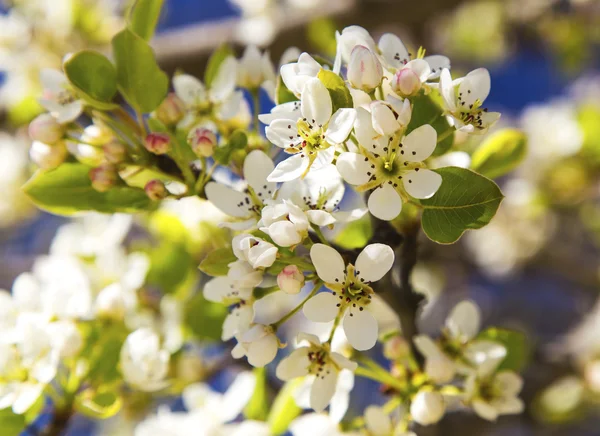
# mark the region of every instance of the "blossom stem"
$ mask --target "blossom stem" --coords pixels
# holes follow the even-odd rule
[[[355,374],[360,377],[367,378],[392,387],[398,390],[403,390],[405,387],[396,379],[390,374],[383,375],[378,373],[373,372],[367,368],[359,366],[355,371]]]
[[[322,281],[319,279],[317,279],[314,284],[314,286],[312,290],[307,297],[302,300],[298,305],[287,314],[278,321],[271,325],[275,332],[283,324],[296,314],[304,305],[307,301],[311,299],[318,291],[322,285]]]
[[[339,324],[341,317],[341,313],[338,313],[338,315],[335,319],[329,337],[327,341],[327,343],[331,344],[332,341],[336,330]]]
[[[322,232],[318,226],[313,224],[312,227],[315,232],[315,233],[320,241],[321,242],[326,245],[330,245],[326,238],[324,236]]]

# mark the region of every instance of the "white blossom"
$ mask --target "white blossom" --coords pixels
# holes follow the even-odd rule
[[[369,93],[381,85],[383,78],[383,69],[380,62],[375,54],[367,47],[360,45],[356,45],[352,51],[349,63],[347,74],[348,80],[353,87]]]
[[[169,367],[170,353],[160,345],[160,338],[153,330],[146,328],[142,328],[130,334],[125,341],[120,354],[120,359],[122,374],[125,381],[136,388],[145,391],[155,391],[165,388],[168,383],[166,379]]]
[[[444,398],[441,393],[425,390],[420,390],[415,396],[411,402],[410,411],[411,416],[415,422],[425,426],[437,423],[441,420],[444,415],[446,410],[446,406]]]
[[[524,403],[518,396],[522,388],[523,384],[522,378],[517,374],[511,371],[500,371],[487,375],[481,375],[473,374],[467,380],[465,389],[466,389],[467,400],[479,416],[490,421],[495,421],[501,415],[518,414],[523,412],[524,408]]]
[[[254,269],[270,267],[276,259],[278,248],[272,244],[268,242],[249,234],[244,233],[234,237],[232,241],[232,245],[234,253],[238,259],[248,262]]]
[[[273,100],[275,90],[276,76],[273,64],[267,51],[261,54],[260,50],[254,45],[248,45],[242,56],[238,61],[237,68],[237,84],[241,87],[252,90],[256,90],[259,88],[263,88]]]
[[[39,103],[53,115],[59,123],[64,124],[71,122],[77,119],[83,111],[84,105],[83,101],[78,98],[64,74],[58,70],[48,69],[43,69],[40,74],[41,83],[43,88],[43,93]]]
[[[279,348],[279,341],[272,328],[257,323],[248,330],[237,337],[238,342],[232,351],[232,356],[237,359],[246,356],[251,365],[257,367],[262,367],[273,361]]]
[[[259,223],[260,230],[266,233],[278,245],[282,247],[289,247],[299,244],[308,235],[308,231],[310,224],[309,219],[303,210],[292,202],[288,200],[283,200],[282,202],[267,206],[262,211],[261,219]]]

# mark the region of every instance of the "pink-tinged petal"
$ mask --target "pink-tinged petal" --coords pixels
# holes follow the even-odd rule
[[[326,125],[329,121],[332,115],[332,102],[329,92],[323,83],[318,78],[311,78],[306,82],[301,98],[301,108],[302,116],[307,119],[308,123],[316,125]]]
[[[442,176],[433,171],[425,169],[421,169],[418,171],[410,171],[403,175],[403,182],[406,192],[414,198],[421,199],[426,199],[432,197],[437,191],[441,185],[442,181]]]
[[[317,412],[322,412],[329,404],[335,392],[338,373],[331,365],[327,365],[315,379],[311,388],[310,399],[310,406]]]
[[[251,207],[254,205],[247,195],[232,189],[222,184],[215,182],[209,182],[204,189],[208,200],[212,202],[216,207],[226,214],[238,218],[246,218],[252,215]]]
[[[431,69],[429,64],[425,60],[421,59],[414,59],[406,64],[404,68],[408,68],[412,70],[419,78],[422,83],[427,80],[431,73]]]
[[[326,283],[343,283],[345,279],[346,269],[346,264],[338,251],[324,244],[319,244],[312,245],[310,252],[311,259],[316,269],[317,275]]]
[[[402,156],[404,160],[411,162],[421,162],[428,158],[432,154],[436,147],[437,143],[437,133],[431,125],[424,125],[414,130],[403,138],[402,143]]]
[[[300,154],[296,154],[279,163],[268,177],[267,180],[270,182],[284,182],[294,180],[300,178],[308,169],[310,162],[308,157],[304,157]]]
[[[330,144],[340,144],[346,141],[354,125],[357,115],[355,109],[349,108],[343,108],[336,111],[336,112],[332,117],[325,133],[326,139]]]
[[[400,214],[402,207],[402,200],[394,188],[388,184],[384,184],[372,192],[368,200],[368,208],[372,215],[380,219],[388,221],[392,220]]]
[[[464,110],[470,110],[478,99],[480,104],[483,103],[489,94],[491,87],[491,79],[488,70],[484,68],[480,68],[468,73],[459,86],[460,108]]]
[[[371,349],[377,343],[378,327],[377,322],[371,313],[367,310],[360,311],[358,310],[352,310],[352,313],[348,310],[345,315],[343,321],[343,326],[344,332],[351,346],[357,350],[362,351]]]
[[[310,321],[323,323],[333,321],[338,314],[339,310],[337,306],[339,300],[329,292],[321,292],[307,302],[303,307],[303,312]]]
[[[372,172],[371,164],[367,158],[361,154],[348,152],[343,152],[337,159],[336,166],[343,179],[348,183],[355,185],[361,185],[367,183],[371,177],[368,173]]]
[[[360,253],[355,263],[356,271],[356,275],[368,282],[374,282],[380,280],[393,266],[395,256],[392,248],[387,245],[378,243],[367,245]]]

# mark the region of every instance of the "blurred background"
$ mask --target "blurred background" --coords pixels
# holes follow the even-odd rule
[[[489,227],[465,235],[455,246],[434,245],[423,236],[419,262],[413,276],[414,284],[430,298],[421,316],[422,331],[437,332],[450,308],[465,297],[475,300],[483,310],[485,323],[524,331],[528,339],[523,355],[527,412],[522,416],[503,418],[494,425],[469,415],[451,414],[437,427],[424,430],[418,435],[600,436],[600,253],[600,0],[211,0],[168,0],[154,44],[161,65],[170,75],[177,69],[200,77],[211,51],[226,41],[241,49],[246,43],[268,48],[275,65],[289,46],[333,58],[335,47],[334,31],[356,23],[368,29],[376,39],[383,32],[397,33],[415,53],[419,46],[450,57],[455,78],[479,66],[490,69],[493,89],[487,101],[490,110],[503,112],[496,129],[512,126],[523,130],[530,140],[527,155],[519,169],[498,181],[507,197]],[[0,288],[10,289],[14,277],[30,268],[36,255],[46,252],[58,226],[67,220],[37,211],[18,190],[33,170],[28,161],[27,123],[42,110],[35,101],[40,90],[38,75],[42,67],[60,67],[62,56],[88,46],[107,52],[111,36],[120,29],[127,2],[116,0],[1,0],[0,31]],[[464,157],[477,146],[477,138],[455,143],[456,158]],[[271,103],[264,97],[265,111]]]

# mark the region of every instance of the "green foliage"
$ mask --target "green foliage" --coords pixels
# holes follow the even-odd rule
[[[117,72],[114,66],[105,56],[98,52],[91,50],[85,50],[72,55],[63,65],[64,71],[70,83],[79,93],[82,98],[93,107],[102,110],[108,110],[117,106],[111,102],[117,91]]]
[[[129,29],[125,29],[117,34],[112,40],[113,52],[117,69],[117,80],[120,91],[129,104],[139,112],[147,113],[151,112],[162,103],[167,93],[169,85],[169,80],[167,76],[158,66],[153,51],[147,42]]]
[[[340,108],[353,108],[353,100],[351,95],[342,78],[331,71],[321,69],[317,77],[325,86],[328,90],[331,97],[333,108],[333,114]]]
[[[130,11],[129,20],[129,27],[132,31],[145,40],[148,41],[153,37],[160,15],[164,0],[136,0]]]
[[[96,391],[93,389],[87,389],[78,394],[75,399],[74,407],[75,411],[93,419],[106,419],[112,417],[120,411],[122,404],[122,400],[118,393],[113,391],[103,390]]]
[[[165,294],[171,294],[176,292],[178,288],[195,268],[195,262],[183,242],[175,243],[168,241],[164,241],[150,252],[151,267],[147,279],[147,283],[160,287]]]
[[[449,244],[457,241],[464,232],[469,229],[478,229],[488,224],[495,214],[503,198],[503,194],[494,182],[472,171],[456,167],[448,167],[434,170],[442,176],[443,181],[437,193],[429,199],[421,200],[421,204],[424,208],[422,219],[423,229],[429,238],[438,243]]]
[[[271,432],[275,436],[283,435],[288,429],[290,424],[303,410],[297,405],[293,396],[294,392],[298,389],[301,384],[301,380],[296,379],[286,383],[281,389],[273,402],[267,421]]]
[[[89,176],[90,167],[77,163],[65,163],[57,168],[49,171],[38,170],[23,187],[24,191],[39,208],[55,214],[68,215],[83,211],[96,211],[106,213],[113,213],[117,212],[132,213],[152,209],[156,206],[141,189],[124,186],[118,186],[102,193],[93,189]]]
[[[228,264],[236,261],[237,259],[231,247],[224,248],[220,248],[212,251],[204,258],[199,267],[200,270],[205,273],[212,276],[226,276],[229,270]]]
[[[526,335],[521,332],[499,328],[491,327],[479,334],[478,339],[490,340],[504,345],[507,351],[507,355],[499,367],[500,370],[511,370],[517,372],[522,371],[528,363],[530,355],[530,347]]]
[[[228,313],[226,306],[218,303],[214,303],[207,300],[203,297],[202,293],[198,293],[185,304],[184,322],[190,332],[196,339],[217,341],[221,341],[221,332],[223,323]]]
[[[213,158],[219,163],[223,165],[228,165],[232,158],[233,153],[237,150],[244,150],[248,143],[248,138],[246,132],[239,130],[235,130],[231,135],[227,144],[220,146],[215,148]]]
[[[407,130],[407,134],[413,130],[425,124],[429,124],[436,130],[438,138],[438,143],[436,148],[433,153],[433,156],[439,156],[444,154],[452,147],[454,139],[453,129],[448,123],[444,116],[441,106],[435,102],[432,98],[421,93],[417,96],[411,99],[413,106],[411,121],[408,126]]]
[[[365,246],[373,235],[373,230],[369,213],[360,219],[349,223],[337,234],[334,240],[335,244],[344,249],[352,249],[361,248]]]
[[[205,73],[204,80],[206,87],[210,88],[210,87],[217,76],[222,63],[230,56],[234,56],[234,52],[228,44],[222,44],[218,49],[214,51],[209,60],[206,68]]]
[[[0,427],[2,436],[19,436],[26,426],[25,417],[22,415],[17,415],[13,413],[11,408],[9,408],[0,410]]]
[[[275,100],[278,105],[281,104],[290,102],[294,101],[298,101],[298,99],[287,87],[280,76],[278,76],[278,79],[275,94]]]
[[[471,166],[473,170],[489,178],[497,178],[511,171],[520,164],[526,154],[527,148],[527,138],[524,133],[516,129],[503,129],[489,136],[473,155]]]
[[[307,28],[307,37],[309,42],[315,47],[318,52],[323,53],[329,56],[333,57],[335,56],[337,47],[336,36],[335,37],[337,27],[334,21],[328,18],[319,18],[310,22]]]
[[[255,368],[253,372],[256,378],[256,383],[253,395],[244,409],[244,414],[246,418],[252,420],[265,421],[269,413],[269,405],[267,390],[267,373],[265,367],[261,368]]]

